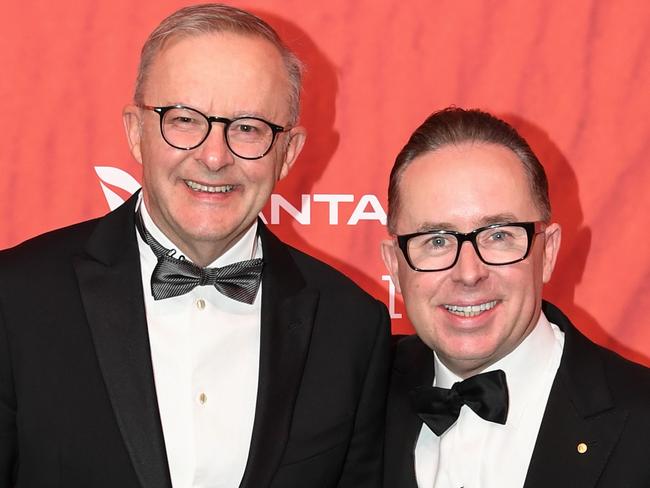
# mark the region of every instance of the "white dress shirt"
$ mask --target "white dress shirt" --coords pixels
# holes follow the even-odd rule
[[[458,420],[439,438],[424,423],[415,448],[416,477],[419,488],[521,488],[524,482],[553,381],[560,363],[564,342],[564,334],[556,325],[549,323],[542,312],[535,328],[514,351],[489,367],[485,371],[501,369],[506,373],[509,396],[509,409],[506,424],[502,425],[484,420],[463,404]],[[435,375],[434,386],[449,388],[455,383],[463,380],[443,365],[434,352]]]
[[[235,301],[223,295],[212,286],[199,286],[186,295],[155,301],[151,294],[150,278],[157,261],[152,249],[138,236],[146,313],[155,383],[173,488],[231,488],[239,485],[248,459],[257,395],[260,341],[261,286],[252,305]],[[210,265],[219,267],[243,260],[262,257],[255,224],[235,245]],[[165,248],[178,250],[153,222],[142,201],[140,205],[145,228]]]

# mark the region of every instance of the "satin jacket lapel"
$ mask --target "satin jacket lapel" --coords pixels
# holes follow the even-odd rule
[[[557,488],[589,488],[595,486],[612,450],[620,437],[628,412],[614,405],[607,383],[602,362],[596,351],[559,310],[550,304],[544,302],[544,311],[549,321],[559,326],[565,332],[565,342],[562,360],[553,384],[525,483],[524,488],[546,488],[550,486]],[[578,444],[584,444],[587,449],[583,454],[578,451]]]
[[[279,465],[290,430],[294,406],[308,351],[319,295],[317,290],[306,288],[302,275],[284,244],[280,241],[259,221],[259,233],[262,243],[264,258],[262,281],[262,305],[259,383],[255,417],[248,461],[240,488],[256,488],[270,485],[273,476]]]
[[[171,488],[171,484],[154,382],[144,304],[139,257],[133,219],[136,195],[127,203],[98,222],[97,226],[86,247],[87,254],[77,258],[74,264],[88,321],[94,342],[98,359],[120,430],[142,488]]]
[[[384,486],[388,488],[417,488],[414,453],[417,440],[422,426],[422,422],[413,409],[410,399],[409,392],[416,387],[422,385],[432,385],[434,376],[432,351],[416,336],[409,336],[398,343],[394,360],[387,410],[386,438],[385,451],[385,475]]]

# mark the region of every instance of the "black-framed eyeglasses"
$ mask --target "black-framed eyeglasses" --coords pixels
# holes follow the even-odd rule
[[[478,257],[484,264],[497,266],[511,264],[524,260],[529,254],[534,236],[544,232],[546,225],[543,221],[528,222],[498,223],[478,228],[468,233],[464,233],[447,230],[433,230],[396,236],[397,243],[412,270],[424,272],[441,271],[452,268],[458,260],[463,243],[467,241],[471,243]]]
[[[224,133],[226,145],[233,154],[243,159],[252,160],[259,159],[265,156],[271,149],[278,133],[291,131],[291,127],[283,127],[257,117],[247,116],[231,119],[223,117],[208,116],[193,108],[180,105],[165,106],[159,107],[147,105],[139,105],[144,109],[151,110],[159,114],[161,135],[168,144],[176,149],[191,150],[201,145],[208,137],[211,131],[213,123],[224,123]]]

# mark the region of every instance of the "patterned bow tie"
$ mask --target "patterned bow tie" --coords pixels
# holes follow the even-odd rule
[[[421,386],[411,391],[410,394],[413,405],[417,414],[428,427],[438,436],[442,435],[458,418],[462,405],[465,404],[483,419],[500,424],[505,424],[508,411],[508,392],[505,373],[501,370],[497,370],[476,375],[455,384],[449,389],[427,386]]]
[[[152,249],[158,261],[151,276],[151,290],[155,301],[185,294],[197,286],[212,285],[221,293],[232,299],[249,304],[254,302],[260,284],[263,261],[259,258],[235,263],[219,268],[202,268],[183,258],[176,258],[172,255],[174,251],[167,249],[157,242],[151,234],[145,229],[140,210],[136,215],[136,227],[142,238]]]

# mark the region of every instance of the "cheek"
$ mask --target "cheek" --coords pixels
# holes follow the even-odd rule
[[[248,182],[254,184],[259,188],[272,189],[277,179],[276,172],[276,168],[273,166],[271,161],[263,161],[258,160],[254,161],[248,161],[243,163],[241,167],[242,172]]]
[[[534,314],[537,304],[541,303],[542,285],[542,267],[537,263],[532,261],[527,263],[527,266],[522,266],[500,273],[498,281],[502,292],[507,301],[508,306],[507,310],[513,323],[525,323],[529,321]]]
[[[191,157],[189,153],[185,152],[180,152],[166,145],[163,146],[157,143],[145,143],[142,148],[143,160],[143,167],[145,175],[155,176],[158,179],[167,177],[189,157]]]
[[[167,145],[162,138],[157,127],[145,126],[142,131],[141,138],[141,143],[143,154],[150,155],[154,154],[162,149],[161,143],[167,146]]]
[[[444,280],[430,273],[422,273],[414,272],[409,269],[408,271],[400,271],[398,275],[401,287],[401,292],[406,305],[409,309],[422,311],[430,309],[433,307]]]
[[[444,281],[424,274],[421,276],[412,276],[406,279],[402,279],[402,293],[406,314],[417,335],[430,347],[433,348],[439,344],[441,335],[444,335],[441,328],[441,319],[436,308],[439,301],[440,291]]]
[[[531,299],[540,300],[544,281],[544,264],[542,255],[535,254],[530,261],[528,267],[522,271],[522,275],[519,280],[522,288],[527,290],[530,295]]]

